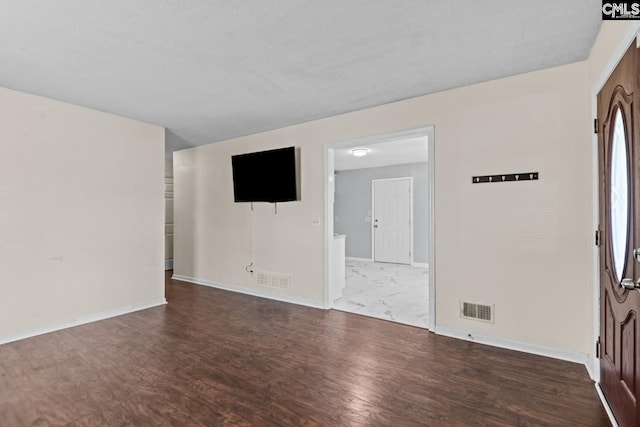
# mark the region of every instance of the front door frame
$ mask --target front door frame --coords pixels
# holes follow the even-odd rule
[[[436,319],[436,301],[435,226],[435,130],[434,125],[415,128],[402,130],[355,139],[339,141],[325,144],[324,149],[324,196],[325,218],[324,269],[325,276],[324,293],[324,306],[327,310],[333,306],[333,301],[330,301],[329,293],[330,263],[330,244],[334,234],[333,221],[334,215],[333,198],[334,178],[335,171],[332,150],[336,148],[349,147],[379,143],[393,140],[426,137],[428,146],[427,178],[428,182],[428,199],[430,216],[428,225],[429,233],[428,247],[429,251],[429,270],[428,274],[429,278],[428,288],[429,298],[429,309],[427,323],[427,330],[435,331]]]
[[[595,81],[591,95],[591,109],[593,118],[597,117],[597,96],[632,43],[637,43],[637,38],[640,31],[640,22],[630,25],[599,76]],[[592,137],[592,208],[593,230],[598,230],[600,221],[599,214],[599,168],[598,135],[593,132]],[[599,247],[594,245],[592,253],[593,264],[593,342],[597,343],[600,329],[600,272]],[[592,357],[587,366],[590,375],[595,383],[595,387],[604,406],[612,422],[615,418],[599,386],[600,378],[600,370],[599,359],[594,350]]]

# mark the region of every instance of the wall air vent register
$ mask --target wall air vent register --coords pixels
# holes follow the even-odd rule
[[[465,301],[461,301],[460,314],[462,318],[482,321],[492,323],[494,323],[494,305],[484,305]]]

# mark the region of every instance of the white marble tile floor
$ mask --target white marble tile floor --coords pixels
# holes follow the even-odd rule
[[[340,310],[420,327],[427,328],[428,312],[428,269],[399,264],[383,263],[354,260],[346,260],[346,284],[343,292],[343,296],[334,302],[334,309]]]

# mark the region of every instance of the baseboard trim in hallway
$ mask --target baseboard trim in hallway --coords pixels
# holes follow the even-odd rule
[[[349,257],[348,257],[345,257],[345,260],[348,261],[357,261],[368,262],[372,262],[374,261],[370,258]]]

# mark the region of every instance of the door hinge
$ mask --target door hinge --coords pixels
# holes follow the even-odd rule
[[[599,247],[600,245],[600,230],[596,230],[595,233],[595,246]]]
[[[598,120],[597,118],[594,118],[594,134],[598,134],[599,125]]]
[[[601,345],[600,338],[599,336],[596,342],[596,358],[600,358],[601,356]]]

